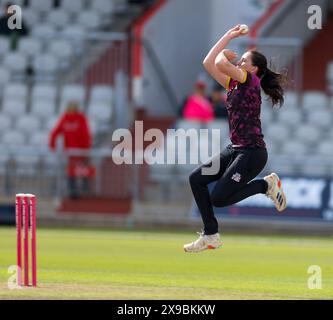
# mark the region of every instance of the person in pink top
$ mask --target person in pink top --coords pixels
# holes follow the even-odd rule
[[[213,107],[211,103],[205,94],[206,87],[206,83],[202,81],[198,81],[195,85],[195,90],[193,94],[187,98],[186,102],[184,107],[183,114],[184,119],[191,121],[198,121],[206,123],[210,121],[214,120],[214,112]]]

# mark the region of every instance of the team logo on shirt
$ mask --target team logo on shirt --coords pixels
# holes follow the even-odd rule
[[[241,178],[241,174],[237,173],[233,174],[233,175],[231,179],[237,182],[240,182]]]

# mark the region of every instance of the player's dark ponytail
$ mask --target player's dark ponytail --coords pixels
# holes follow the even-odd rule
[[[267,60],[264,55],[257,51],[251,51],[252,65],[258,67],[257,75],[261,80],[261,86],[265,94],[269,96],[272,101],[273,106],[278,104],[282,106],[284,102],[284,91],[283,87],[288,81],[287,77],[283,74],[277,73],[268,68],[267,64]]]

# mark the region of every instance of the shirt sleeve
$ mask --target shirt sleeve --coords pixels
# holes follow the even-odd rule
[[[243,85],[247,85],[250,84],[250,83],[252,79],[251,73],[248,72],[244,70],[244,77],[242,81],[239,82]]]

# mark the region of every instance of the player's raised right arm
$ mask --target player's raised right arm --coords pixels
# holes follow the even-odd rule
[[[242,31],[239,23],[238,25],[226,32],[212,48],[204,59],[203,64],[208,73],[219,83],[228,90],[228,85],[230,80],[230,76],[226,75],[217,69],[215,61],[220,52],[226,48],[230,41],[235,38],[240,36]]]

